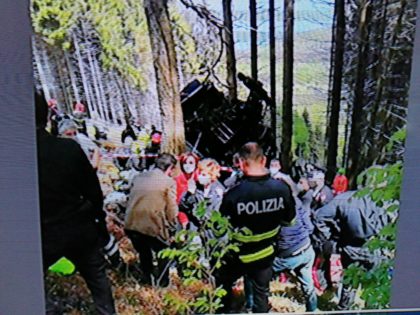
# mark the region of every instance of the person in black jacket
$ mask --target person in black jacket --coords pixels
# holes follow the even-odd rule
[[[105,272],[106,263],[101,249],[109,239],[105,221],[105,213],[102,209],[103,197],[98,178],[89,161],[79,144],[73,140],[54,137],[45,130],[48,112],[47,103],[42,95],[36,93],[35,100],[36,108],[39,184],[41,221],[43,268],[44,272],[59,259],[64,256],[72,261],[86,282],[92,294],[97,313],[102,314],[115,314],[115,308],[110,285]],[[52,306],[47,300],[47,314],[54,314]]]
[[[275,252],[275,241],[281,225],[293,225],[296,213],[295,203],[289,188],[285,183],[271,178],[270,174],[266,168],[266,158],[261,147],[256,143],[251,142],[244,145],[239,151],[240,167],[245,175],[238,185],[231,188],[224,196],[220,210],[221,214],[227,217],[234,228],[247,229],[251,235],[242,235],[237,240],[240,244],[240,252],[232,255],[226,259],[226,264],[221,267],[216,277],[217,286],[222,285],[227,292],[226,296],[222,298],[223,308],[218,311],[225,312],[229,310],[232,296],[232,286],[235,281],[242,276],[246,275],[252,284],[254,295],[253,312],[268,312],[269,308],[268,299],[269,285],[272,275],[272,264]]]
[[[344,269],[353,263],[358,263],[367,270],[378,264],[382,258],[381,252],[370,252],[364,245],[370,237],[378,234],[382,228],[391,221],[387,214],[385,209],[379,207],[368,197],[357,197],[354,190],[337,195],[330,203],[319,209],[315,214],[314,220],[315,230],[314,237],[320,248],[331,240],[336,241],[338,250],[341,256],[341,261]],[[338,305],[338,310],[348,310],[353,302],[355,297],[356,290],[349,285],[343,284]]]

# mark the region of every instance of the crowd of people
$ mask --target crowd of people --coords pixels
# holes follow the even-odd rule
[[[224,167],[210,157],[200,157],[191,151],[178,156],[160,152],[161,133],[153,127],[146,132],[137,132],[128,124],[121,137],[121,146],[113,152],[111,167],[117,170],[114,177],[99,167],[109,155],[96,139],[91,139],[86,131],[86,124],[79,121],[86,109],[81,103],[74,107],[75,117],[58,115],[54,102],[47,103],[42,95],[36,94],[38,151],[44,271],[62,256],[71,260],[84,278],[92,294],[97,312],[101,314],[116,314],[110,285],[105,272],[107,262],[117,266],[120,262],[116,241],[127,235],[140,257],[141,283],[149,285],[169,286],[169,269],[171,262],[155,255],[160,251],[171,246],[176,232],[182,229],[196,231],[210,215],[210,211],[220,211],[236,229],[247,229],[251,233],[238,238],[240,252],[227,257],[225,262],[215,275],[216,284],[224,287],[228,294],[222,298],[223,307],[218,312],[231,312],[232,288],[238,279],[243,277],[246,297],[246,308],[253,312],[269,312],[269,282],[278,276],[283,281],[290,281],[288,277],[296,277],[305,298],[307,311],[316,311],[318,296],[335,285],[330,268],[331,255],[339,254],[344,268],[356,261],[369,268],[378,261],[362,245],[388,221],[383,209],[378,208],[368,197],[356,198],[353,191],[349,191],[344,169],[340,168],[331,188],[326,185],[324,171],[310,164],[303,164],[290,175],[283,173],[280,159],[268,160],[261,147],[255,142],[246,143],[233,157],[232,166]],[[350,309],[356,290],[343,284],[339,294],[338,309]],[[198,206],[206,203],[207,214],[197,216]],[[152,265],[157,260],[157,273]]]

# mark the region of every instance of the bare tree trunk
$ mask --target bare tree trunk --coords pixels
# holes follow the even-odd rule
[[[65,112],[65,104],[64,106],[62,100],[59,99],[59,93],[58,93],[54,75],[52,71],[51,70],[49,56],[47,55],[47,51],[45,47],[43,47],[40,52],[41,54],[41,59],[44,66],[45,64],[45,69],[44,67],[46,78],[46,82],[49,87],[52,97],[56,99],[57,101],[57,106],[60,111]]]
[[[357,182],[358,170],[362,168],[360,164],[364,162],[360,158],[361,135],[361,131],[363,120],[363,107],[364,87],[366,71],[366,61],[368,54],[368,44],[367,39],[369,34],[368,29],[371,9],[369,0],[367,0],[362,2],[362,9],[359,22],[359,61],[357,69],[356,77],[355,94],[353,106],[351,132],[349,141],[348,162],[348,166],[349,170],[348,174],[349,180],[349,189],[357,189]]]
[[[72,100],[71,93],[68,92],[68,87],[65,81],[65,75],[63,72],[64,65],[62,65],[61,59],[57,51],[54,51],[52,55],[53,55],[57,71],[58,80],[59,80],[60,89],[62,93],[64,101],[64,105],[63,107],[67,113],[72,113],[73,108],[72,107]]]
[[[236,62],[234,44],[233,28],[232,15],[231,0],[223,0],[224,28],[224,33],[223,31],[225,46],[226,44],[226,55],[227,73],[228,95],[230,101],[237,100],[237,90],[236,67]]]
[[[288,172],[291,166],[292,154],[291,150],[292,146],[293,124],[293,37],[294,15],[294,0],[284,0],[284,51],[283,84],[283,100],[282,123],[282,146],[281,155],[282,163],[286,172]]]
[[[98,83],[99,92],[101,101],[104,107],[105,112],[106,116],[109,120],[111,123],[115,123],[115,111],[106,97],[104,88],[103,83],[103,76],[97,58],[94,58],[94,62],[96,75]]]
[[[77,37],[73,34],[73,41],[75,48],[76,55],[78,62],[79,69],[82,81],[82,83],[86,98],[86,102],[90,113],[91,113],[91,118],[98,118],[99,113],[94,103],[93,97],[90,90],[89,85],[86,74],[84,68],[84,63],[79,46]]]
[[[271,126],[273,137],[273,156],[277,156],[277,111],[276,88],[276,62],[275,39],[275,13],[274,0],[269,0],[269,34],[270,56],[270,93],[272,102],[271,107]]]
[[[75,100],[77,103],[81,102],[81,99],[77,85],[76,77],[74,73],[74,67],[69,57],[69,55],[67,51],[64,51],[64,56],[67,66],[70,78],[71,84],[73,91],[75,99]]]
[[[338,137],[338,133],[340,110],[343,65],[344,47],[345,25],[345,5],[344,0],[335,0],[334,20],[335,24],[333,30],[333,44],[334,50],[331,56],[331,66],[333,70],[333,74],[330,78],[331,82],[330,101],[330,110],[327,122],[326,137],[327,148],[325,154],[327,158],[327,164],[326,182],[331,183],[335,175],[337,163]]]
[[[131,114],[131,116],[136,117],[136,119],[140,117],[139,113],[137,109],[136,102],[133,98],[133,95],[132,90],[127,81],[123,81],[124,89],[127,101],[127,104]]]
[[[258,62],[257,30],[258,26],[257,25],[257,11],[256,0],[250,0],[249,9],[250,7],[250,23],[251,31],[250,29],[251,57],[251,76],[254,80],[258,80],[258,69],[257,60]]]
[[[129,122],[130,114],[127,97],[126,98],[125,92],[125,88],[123,83],[120,77],[114,72],[112,72],[112,77],[118,88],[118,93],[120,97],[121,103],[121,105],[123,109],[123,119],[126,123]]]
[[[113,108],[115,113],[115,119],[118,124],[122,124],[125,121],[124,110],[121,94],[120,90],[116,81],[114,72],[110,71],[112,72],[108,72],[105,76],[105,79],[106,89],[108,93],[109,103]]]
[[[97,102],[98,111],[102,120],[107,121],[107,120],[101,99],[96,75],[94,65],[93,58],[88,48],[86,52],[88,59],[91,74],[92,82],[93,87]]]
[[[42,66],[42,63],[40,55],[39,50],[36,43],[35,36],[33,36],[32,39],[32,47],[34,59],[36,64],[43,92],[46,99],[47,100],[51,99],[51,95],[49,89],[48,84],[44,70]]]

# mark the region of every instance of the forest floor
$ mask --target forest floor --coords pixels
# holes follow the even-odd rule
[[[117,270],[108,270],[108,276],[111,282],[118,315],[131,315],[135,314],[154,315],[166,314],[170,315],[183,314],[183,312],[176,311],[173,307],[166,304],[168,296],[182,303],[191,301],[198,297],[202,291],[207,285],[199,281],[185,286],[175,272],[171,272],[171,281],[169,286],[165,288],[159,288],[150,286],[140,285],[136,278],[136,274],[127,269]],[[70,276],[63,276],[50,272],[46,277],[45,283],[46,291],[60,314],[79,315],[94,314],[93,302],[84,280],[78,273]],[[270,284],[270,295],[271,312],[298,313],[305,312],[305,300],[301,290],[295,279],[291,275],[286,283],[282,283],[278,280],[273,280]],[[336,292],[326,290],[318,299],[318,308],[322,311],[336,310],[338,299]],[[243,281],[240,279],[234,289],[235,299],[233,306],[238,313],[245,312],[244,303]],[[125,245],[120,247],[121,257],[132,265],[139,258],[128,242],[121,242]],[[356,308],[363,309],[363,302],[357,297]]]

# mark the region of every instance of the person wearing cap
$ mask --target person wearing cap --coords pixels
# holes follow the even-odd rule
[[[272,277],[272,263],[275,256],[275,242],[281,226],[294,225],[296,212],[294,199],[287,185],[281,181],[273,179],[265,166],[267,160],[261,147],[256,142],[248,142],[239,151],[239,163],[244,176],[238,185],[231,188],[224,196],[220,210],[221,214],[228,218],[234,229],[247,229],[249,234],[236,237],[239,244],[239,252],[230,254],[221,268],[217,270],[216,279],[216,285],[221,286],[228,292],[222,299],[223,307],[217,311],[223,313],[230,310],[232,298],[232,286],[236,280],[245,275],[252,282],[253,298],[253,304],[252,311],[264,313],[269,311],[268,297],[269,293],[269,283]]]
[[[98,178],[82,149],[78,143],[72,140],[53,136],[46,131],[48,111],[48,106],[43,96],[37,93],[35,97],[36,113],[40,206],[43,266],[44,272],[53,264],[62,257],[68,258],[74,265],[86,282],[91,292],[97,313],[102,315],[116,314],[115,307],[110,284],[105,271],[106,262],[101,249],[108,245],[109,235],[106,226],[105,218],[106,214],[103,210],[103,196]],[[47,314],[56,314],[53,305],[47,297]]]
[[[321,171],[314,171],[308,175],[308,180],[310,187],[313,191],[313,200],[311,206],[312,210],[315,211],[319,208],[325,205],[329,202],[334,198],[332,191],[325,183],[325,174]]]
[[[334,179],[332,187],[334,196],[338,195],[347,191],[348,189],[348,180],[346,176],[345,175],[345,170],[344,168],[340,168],[338,171],[338,172]]]
[[[59,122],[58,128],[59,136],[72,139],[79,143],[92,165],[95,170],[97,170],[99,166],[101,157],[99,147],[89,138],[84,134],[79,132],[76,124],[73,120],[69,119],[64,119]]]

